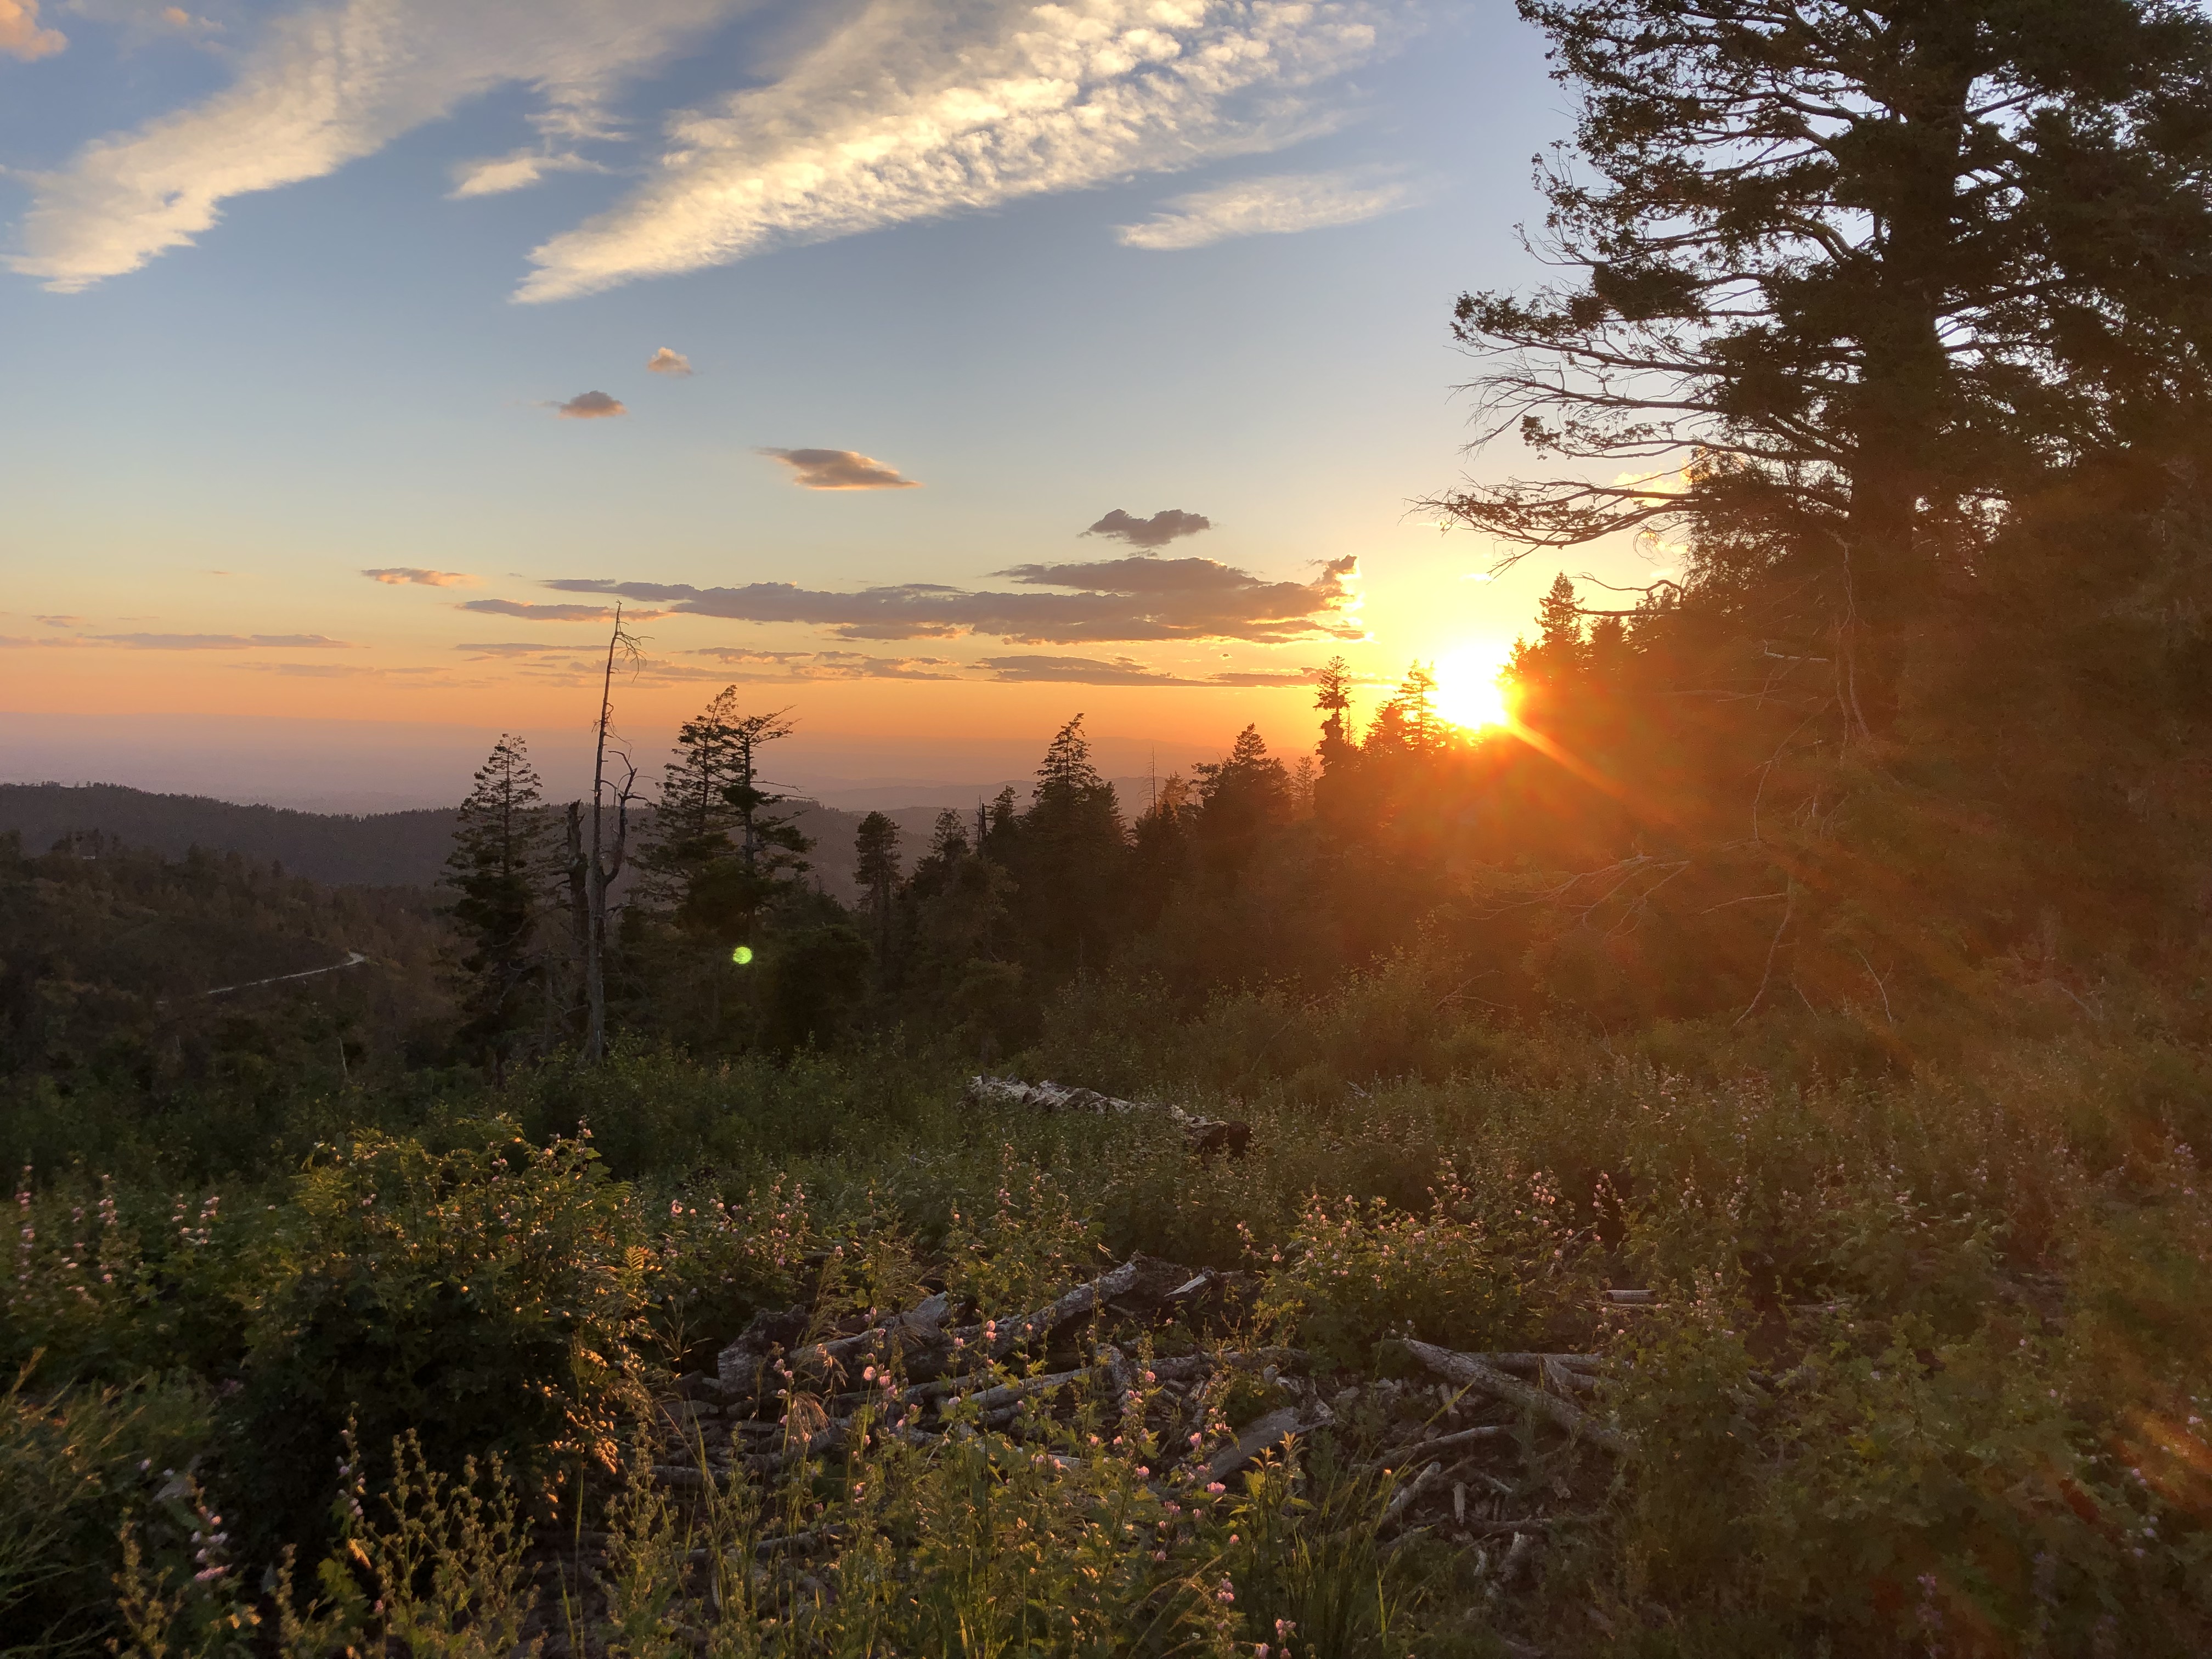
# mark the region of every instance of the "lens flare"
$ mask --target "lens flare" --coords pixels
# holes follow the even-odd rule
[[[1503,678],[1503,653],[1471,648],[1441,660],[1436,670],[1437,688],[1435,697],[1437,712],[1451,724],[1470,732],[1510,725],[1514,718],[1507,686]]]
[[[750,964],[754,959],[754,951],[748,945],[738,945],[732,951],[731,958],[733,963],[742,966]]]

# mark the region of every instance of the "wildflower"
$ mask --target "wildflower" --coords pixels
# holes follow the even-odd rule
[[[1152,1559],[1157,1562],[1164,1562],[1169,1559],[1166,1551],[1163,1549],[1156,1549],[1152,1553]]]
[[[1215,1592],[1215,1599],[1219,1602],[1224,1604],[1233,1603],[1236,1598],[1231,1581],[1224,1577],[1219,1587]]]
[[[1218,1495],[1226,1492],[1225,1485],[1220,1481],[1209,1482],[1205,1489],[1207,1493]]]
[[[862,1376],[862,1380],[866,1382],[874,1382],[877,1374],[875,1367],[872,1364],[865,1368]]]

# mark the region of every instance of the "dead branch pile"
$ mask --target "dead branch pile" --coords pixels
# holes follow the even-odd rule
[[[1197,1269],[1139,1255],[1016,1318],[982,1321],[941,1291],[891,1315],[823,1325],[805,1304],[759,1316],[719,1354],[715,1373],[688,1375],[661,1407],[653,1480],[678,1498],[738,1474],[770,1484],[815,1459],[851,1449],[863,1407],[872,1407],[872,1434],[894,1434],[919,1448],[981,1432],[1042,1443],[1086,1399],[1107,1404],[1126,1431],[1133,1424],[1182,1455],[1147,1481],[1164,1494],[1237,1479],[1257,1460],[1324,1428],[1336,1435],[1340,1455],[1385,1481],[1381,1531],[1399,1539],[1426,1532],[1478,1552],[1502,1585],[1550,1531],[1585,1520],[1608,1475],[1583,1449],[1620,1454],[1630,1443],[1583,1405],[1608,1363],[1595,1355],[1461,1352],[1407,1340],[1401,1350],[1435,1381],[1318,1375],[1312,1355],[1291,1347],[1237,1348],[1225,1334],[1257,1285],[1255,1275]],[[756,1557],[793,1574],[835,1539],[809,1535],[760,1540]],[[579,1535],[545,1571],[588,1582],[593,1572],[591,1539]],[[1240,1376],[1243,1400],[1263,1404],[1228,1434],[1219,1433],[1223,1398]],[[1504,1543],[1498,1564],[1488,1563],[1491,1540]],[[1153,1351],[1172,1332],[1172,1355]]]
[[[1252,1136],[1249,1124],[1243,1121],[1209,1119],[1166,1103],[1131,1101],[1048,1081],[1032,1084],[1012,1079],[976,1076],[967,1084],[963,1097],[971,1104],[1001,1109],[1021,1109],[1042,1113],[1079,1112],[1102,1115],[1164,1114],[1182,1129],[1191,1149],[1205,1156],[1220,1152],[1239,1157],[1248,1149]]]
[[[659,1405],[651,1480],[679,1504],[737,1480],[769,1490],[863,1449],[860,1436],[895,1437],[921,1450],[982,1433],[1029,1444],[1038,1465],[1068,1466],[1050,1449],[1085,1401],[1105,1407],[1134,1449],[1148,1432],[1162,1468],[1132,1470],[1164,1499],[1237,1480],[1258,1461],[1322,1430],[1334,1437],[1339,1464],[1378,1482],[1377,1532],[1392,1547],[1422,1534],[1460,1546],[1495,1595],[1510,1587],[1559,1530],[1590,1522],[1611,1479],[1610,1458],[1634,1449],[1589,1402],[1613,1362],[1589,1353],[1462,1352],[1408,1339],[1394,1345],[1413,1376],[1331,1374],[1296,1347],[1239,1347],[1232,1334],[1259,1284],[1255,1274],[1190,1268],[1140,1254],[1015,1318],[986,1321],[942,1291],[890,1315],[829,1320],[805,1304],[759,1315],[719,1355],[714,1372],[687,1375]],[[596,1533],[539,1537],[537,1567],[553,1601],[587,1607],[599,1598],[606,1544]],[[842,1547],[835,1524],[759,1537],[738,1550],[755,1573],[805,1592],[824,1553]],[[548,1625],[548,1654],[574,1659],[562,1634]]]

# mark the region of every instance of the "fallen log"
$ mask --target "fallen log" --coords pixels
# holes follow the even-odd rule
[[[1598,1423],[1570,1402],[1533,1384],[1521,1381],[1473,1355],[1451,1351],[1410,1339],[1403,1339],[1405,1348],[1430,1370],[1463,1387],[1474,1388],[1546,1417],[1577,1437],[1585,1439],[1620,1455],[1632,1450],[1633,1443],[1621,1432]]]
[[[1421,1461],[1437,1452],[1486,1440],[1505,1438],[1514,1434],[1514,1426],[1507,1425],[1489,1425],[1469,1428],[1423,1441],[1398,1454],[1407,1463]]]
[[[1392,1496],[1386,1505],[1378,1524],[1383,1527],[1389,1526],[1403,1515],[1442,1474],[1443,1465],[1439,1462],[1431,1462]]]
[[[1182,1129],[1190,1149],[1206,1157],[1220,1152],[1240,1157],[1249,1147],[1252,1132],[1248,1122],[1206,1118],[1167,1103],[1127,1100],[1048,1081],[1031,1084],[1012,1079],[976,1076],[968,1083],[963,1095],[970,1103],[1002,1109],[1020,1108],[1043,1113],[1073,1111],[1102,1115],[1119,1115],[1133,1113],[1164,1113]]]
[[[1221,1481],[1293,1436],[1304,1434],[1334,1420],[1328,1407],[1316,1401],[1310,1413],[1301,1408],[1285,1407],[1269,1412],[1246,1427],[1235,1443],[1216,1454],[1204,1473],[1208,1482]]]

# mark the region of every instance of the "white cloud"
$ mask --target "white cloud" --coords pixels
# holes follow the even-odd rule
[[[561,172],[603,172],[606,168],[574,152],[535,149],[519,150],[504,156],[481,159],[459,163],[453,170],[455,185],[449,197],[458,199],[503,193],[535,185],[550,173]]]
[[[1334,125],[1321,83],[1372,57],[1419,3],[1415,0],[852,0],[837,7],[793,4],[792,18],[817,31],[806,44],[706,108],[672,114],[642,182],[614,207],[538,247],[519,298],[547,301],[895,223],[1276,149]],[[473,198],[529,185],[557,171],[611,169],[581,149],[625,137],[610,112],[615,93],[712,24],[776,0],[325,0],[271,22],[239,56],[233,85],[198,104],[87,145],[62,169],[27,178],[34,194],[9,266],[65,292],[136,269],[210,230],[229,198],[322,177],[497,88],[520,83],[536,89],[538,144],[457,165],[453,195]],[[25,0],[0,0],[0,20],[33,17]]]
[[[687,356],[669,347],[662,346],[657,349],[646,366],[649,372],[672,377],[690,377],[694,372]]]
[[[279,19],[242,58],[234,84],[199,105],[85,147],[64,170],[32,178],[34,198],[21,225],[21,252],[8,260],[13,269],[67,292],[140,267],[160,253],[186,244],[216,223],[226,198],[324,176],[498,86],[519,82],[535,87],[545,106],[534,122],[549,140],[606,134],[602,105],[619,83],[665,56],[693,32],[756,2],[750,0],[527,0],[527,3],[459,3],[457,0],[343,0]],[[19,0],[0,0],[0,47],[12,15],[25,15]],[[538,159],[538,172],[567,163],[551,155]],[[505,188],[527,181],[511,169]]]
[[[1290,233],[1357,222],[1414,204],[1422,194],[1414,184],[1372,169],[1352,168],[1316,173],[1274,175],[1248,179],[1171,199],[1164,210],[1142,224],[1116,227],[1117,238],[1126,246],[1155,251],[1185,250],[1236,237]]]
[[[1380,45],[1379,22],[1402,9],[1402,0],[865,0],[860,9],[803,53],[772,84],[728,94],[714,108],[675,118],[656,175],[617,206],[539,246],[518,298],[541,301],[592,292],[632,279],[728,263],[777,245],[823,240],[901,222],[990,207],[1024,196],[1091,186],[1137,172],[1176,170],[1226,155],[1268,151],[1331,125],[1311,95],[1317,83],[1370,58]]]

